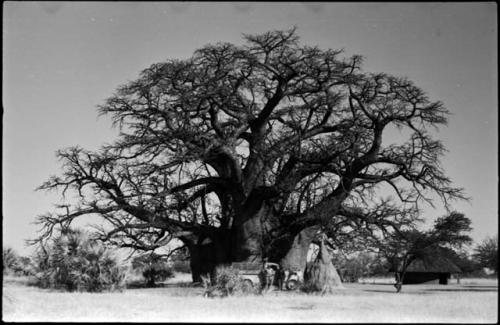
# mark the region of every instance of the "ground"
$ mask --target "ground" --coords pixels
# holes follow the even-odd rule
[[[188,277],[182,276],[171,280],[162,287],[145,289],[127,289],[120,293],[68,293],[44,290],[30,286],[21,280],[13,278],[4,277],[2,303],[3,321],[31,321],[54,322],[72,321],[163,322],[296,322],[343,323],[356,322],[401,323],[496,323],[498,319],[498,281],[494,279],[462,279],[460,285],[455,282],[448,285],[405,285],[401,293],[397,294],[389,279],[376,280],[369,279],[361,283],[351,284],[347,283],[333,295],[325,296],[308,295],[297,292],[271,292],[263,296],[236,297],[207,299],[201,296],[202,289],[187,286]]]

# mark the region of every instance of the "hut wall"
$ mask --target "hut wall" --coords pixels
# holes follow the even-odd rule
[[[442,272],[441,273],[435,272],[407,272],[403,280],[403,284],[413,284],[428,283],[432,283],[447,284],[450,273],[446,273]]]

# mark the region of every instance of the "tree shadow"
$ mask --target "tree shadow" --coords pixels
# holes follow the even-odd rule
[[[315,308],[315,305],[313,304],[303,304],[305,305],[295,306],[291,306],[287,307],[287,309],[300,310],[311,310]]]
[[[160,283],[153,285],[146,283],[142,281],[139,281],[135,282],[135,281],[126,284],[126,289],[135,289],[154,288],[160,288],[165,287],[165,284],[161,283]]]
[[[191,282],[187,282],[165,283],[157,283],[154,285],[150,285],[146,283],[143,281],[135,281],[126,284],[126,288],[129,289],[145,289],[166,288],[183,288],[200,287],[202,286]]]
[[[389,290],[391,289],[385,290],[379,290],[369,289],[365,289],[362,291],[369,292],[386,293],[396,292],[396,290],[395,289]]]
[[[425,289],[425,291],[432,291],[451,292],[498,292],[498,288],[496,287],[486,288],[482,287],[480,288],[451,288],[435,289],[431,288],[429,289]]]
[[[419,295],[426,294],[430,294],[430,292],[421,291],[409,290],[405,290],[404,285],[402,289],[399,293],[396,289],[378,290],[370,289],[362,290],[365,292],[383,293],[392,294],[405,294],[403,293],[410,294],[414,294]]]
[[[494,289],[498,290],[498,285],[464,285],[464,287],[469,288],[481,288]]]

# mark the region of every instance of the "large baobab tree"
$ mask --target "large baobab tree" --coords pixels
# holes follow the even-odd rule
[[[451,199],[464,197],[461,189],[453,187],[438,162],[445,148],[432,135],[435,128],[446,123],[448,113],[441,103],[430,101],[424,92],[409,80],[381,73],[373,74],[361,71],[361,56],[341,58],[342,51],[326,50],[300,44],[295,29],[244,36],[245,44],[240,46],[227,43],[208,45],[196,51],[191,58],[154,64],[140,73],[139,78],[120,87],[99,109],[102,114],[111,115],[121,131],[118,140],[96,152],[90,152],[77,147],[57,152],[64,165],[62,174],[51,178],[39,188],[69,190],[78,193],[77,203],[62,206],[58,211],[40,216],[45,235],[49,235],[56,225],[68,226],[74,219],[92,214],[100,216],[106,222],[100,232],[102,239],[122,246],[149,249],[160,247],[173,238],[178,238],[189,248],[194,279],[218,264],[239,261],[259,261],[264,257],[288,267],[304,269],[307,249],[318,229],[334,224],[355,227],[363,224],[381,228],[394,227],[408,219],[396,213],[382,214],[390,206],[412,206],[437,194],[446,204]],[[385,143],[382,137],[388,131],[400,130],[399,142]],[[388,190],[395,193],[396,202],[387,203]]]

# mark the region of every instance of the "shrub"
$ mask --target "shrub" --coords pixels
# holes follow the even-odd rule
[[[191,273],[191,269],[190,265],[188,261],[175,261],[172,263],[172,267],[173,271],[180,273]]]
[[[2,256],[3,260],[3,274],[9,274],[13,273],[16,268],[18,268],[19,264],[18,256],[12,248],[3,248]]]
[[[22,256],[20,256],[18,260],[19,262],[19,266],[17,270],[14,272],[19,275],[26,276],[30,276],[35,274],[35,273],[31,258]]]
[[[153,252],[153,253],[141,255],[134,258],[132,262],[132,267],[136,270],[140,270],[142,274],[145,279],[148,286],[155,286],[156,282],[163,281],[174,276],[173,271],[168,265],[166,261],[159,255]]]
[[[124,287],[125,268],[120,266],[108,249],[98,242],[90,240],[86,234],[78,230],[67,230],[52,240],[47,247],[41,247],[42,249],[35,258],[37,272],[35,275],[39,286],[45,288],[63,289],[69,291],[76,291],[99,292],[107,290],[120,290]]]
[[[301,282],[298,288],[299,288],[299,291],[309,294],[317,293],[318,291],[316,284],[310,281],[304,281],[306,282]]]
[[[17,253],[11,248],[3,248],[3,274],[9,274],[19,276],[26,276],[34,274],[32,264],[30,258],[17,255]]]
[[[255,292],[253,288],[247,284],[245,280],[239,275],[239,271],[233,267],[223,266],[216,267],[214,281],[212,281],[211,285],[207,286],[204,295],[210,297],[225,297],[233,295],[247,295]]]

